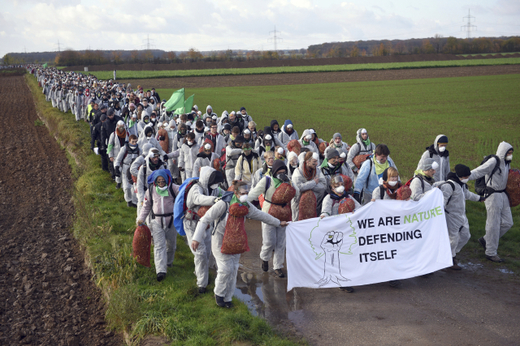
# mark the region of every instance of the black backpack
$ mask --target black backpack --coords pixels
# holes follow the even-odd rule
[[[496,162],[495,166],[492,171],[486,183],[485,178],[485,176],[484,176],[480,178],[475,181],[475,191],[478,195],[483,196],[488,196],[494,193],[496,191],[492,188],[487,186],[487,185],[491,180],[494,173],[499,169],[501,173],[500,164],[500,160],[497,156],[492,154],[485,157],[481,163],[481,165],[488,161],[489,159],[494,158],[495,158]]]

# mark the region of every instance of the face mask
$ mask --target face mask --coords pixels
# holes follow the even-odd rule
[[[289,179],[286,174],[287,173],[280,173],[276,175],[276,178],[280,180],[285,182],[289,181]]]
[[[248,197],[247,193],[246,195],[241,195],[239,199],[241,203],[243,203],[247,202],[248,198]]]
[[[376,159],[376,161],[378,164],[382,164],[380,160]]]
[[[465,179],[460,179],[461,182],[465,184],[469,181],[469,178]]]
[[[213,190],[218,188],[219,186],[218,182],[217,184],[214,184],[210,185],[210,188]]]
[[[193,141],[187,141],[188,146],[189,145],[193,145]]]
[[[137,148],[137,144],[135,145],[129,144],[129,147],[132,149],[136,149]]]
[[[335,191],[340,194],[341,194],[345,191],[345,187],[342,185],[341,185],[337,187],[336,186]]]
[[[441,153],[445,151],[446,149],[446,147],[444,146],[440,147],[439,148],[439,152],[441,152]]]
[[[512,161],[513,155],[512,154],[507,156],[506,157],[507,162],[508,161]]]
[[[151,141],[151,136],[149,137],[147,137],[148,142],[150,139]]]
[[[270,151],[271,150],[271,146],[266,146],[266,151]]]
[[[333,168],[336,166],[334,165],[329,162],[328,163],[328,167]]]
[[[157,186],[159,190],[163,191],[167,189],[168,186],[167,185],[163,187],[161,187]]]
[[[395,186],[397,183],[397,181],[388,181],[388,184],[391,186]]]
[[[150,121],[147,119],[142,120],[145,122],[143,123],[147,123]]]

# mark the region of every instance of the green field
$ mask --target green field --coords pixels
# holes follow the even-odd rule
[[[479,55],[482,56],[486,56],[490,55],[493,56],[500,55],[504,56],[516,54],[520,53],[518,52],[507,52],[505,53],[488,53],[470,54],[459,54],[456,56],[461,56],[465,57],[470,56],[475,56]]]
[[[520,119],[520,75],[495,76],[305,85],[193,89],[186,90],[187,95],[195,94],[195,102],[202,111],[209,103],[219,115],[226,109],[230,111],[245,106],[258,124],[259,130],[275,118],[281,123],[286,119],[292,119],[299,134],[307,127],[315,128],[322,139],[329,140],[334,132],[341,132],[345,141],[352,145],[357,128],[366,127],[374,143],[387,143],[403,180],[410,177],[424,149],[431,144],[437,134],[442,133],[448,135],[451,164],[464,163],[474,168],[485,154],[495,153],[499,141],[506,140],[518,149],[520,142],[518,131]],[[89,150],[89,128],[85,122],[76,122],[70,113],[64,114],[54,109],[46,102],[33,77],[27,77],[41,113],[46,119],[52,130],[76,157],[69,160],[73,169],[75,184],[74,196],[76,215],[73,233],[86,250],[87,259],[93,269],[96,282],[109,298],[107,317],[109,324],[116,330],[125,330],[135,342],[150,334],[163,335],[177,345],[285,345],[293,343],[278,335],[261,319],[250,315],[246,306],[235,299],[236,307],[230,310],[217,308],[211,293],[198,296],[193,269],[193,258],[182,238],[178,238],[176,258],[166,280],[160,283],[156,281],[153,265],[150,269],[137,265],[131,258],[132,239],[135,228],[135,209],[127,208],[122,192],[99,166],[100,159]],[[520,275],[520,206],[513,210],[515,226],[500,240],[499,255],[506,260],[504,266],[487,262],[476,239],[484,234],[485,209],[482,203],[467,202],[472,238],[462,253],[463,258],[484,261],[495,268],[507,267]],[[514,154],[513,167],[520,167],[520,155]],[[157,90],[166,99],[174,90]],[[213,290],[213,275],[208,290]]]
[[[278,74],[283,73],[335,72],[346,71],[381,70],[426,68],[447,67],[480,66],[520,64],[520,58],[498,58],[496,59],[454,60],[440,61],[429,61],[407,62],[385,63],[352,64],[334,65],[306,66],[294,66],[272,67],[217,69],[193,70],[168,70],[146,71],[129,71],[123,70],[117,71],[117,79],[133,79],[162,78],[179,77],[221,76],[232,75]],[[113,79],[113,71],[91,71],[89,73],[103,80]],[[82,71],[76,71],[79,73],[85,73]]]
[[[280,86],[211,88],[206,89],[192,88],[186,90],[186,95],[195,94],[195,102],[203,112],[209,103],[220,117],[223,110],[237,110],[244,105],[262,130],[274,118],[282,125],[285,119],[292,120],[299,135],[306,128],[314,128],[322,139],[329,141],[335,132],[340,132],[349,145],[355,144],[355,134],[358,128],[367,128],[372,142],[387,144],[404,181],[411,177],[422,154],[427,146],[431,145],[438,134],[446,134],[449,138],[450,161],[452,168],[459,163],[475,168],[485,155],[494,154],[500,141],[507,141],[516,148],[520,147],[519,125],[520,121],[520,75],[501,75],[497,76],[468,77],[390,81]],[[508,259],[512,269],[520,274],[520,206],[514,209],[515,226],[508,232],[499,248],[499,254]],[[468,202],[468,215],[473,236],[466,249],[483,259],[483,253],[476,243],[476,239],[484,234],[485,210],[483,204]],[[157,90],[163,98],[169,97],[173,89]],[[520,169],[520,159],[515,158],[512,165]]]

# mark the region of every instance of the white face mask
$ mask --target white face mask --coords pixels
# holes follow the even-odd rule
[[[243,203],[247,202],[248,198],[248,197],[247,193],[246,195],[241,195],[239,199],[241,203]]]
[[[507,162],[508,161],[512,161],[513,155],[512,154],[507,156],[506,157]]]
[[[397,183],[397,181],[388,181],[388,184],[391,186],[395,186]]]
[[[334,165],[329,162],[328,161],[328,165],[330,168],[334,168],[336,166]]]
[[[341,185],[337,187],[336,186],[335,191],[340,194],[341,194],[345,191],[345,187],[342,185]]]
[[[446,148],[445,146],[441,146],[440,148],[439,146],[439,152],[443,152],[447,149]]]
[[[168,186],[166,185],[163,187],[157,186],[159,190],[163,191],[167,189]]]
[[[219,184],[217,183],[218,184],[214,184],[210,185],[210,188],[213,190],[218,188]]]
[[[460,179],[461,182],[465,184],[469,181],[469,178],[465,179]]]
[[[193,141],[187,141],[188,146],[189,145],[193,145]]]

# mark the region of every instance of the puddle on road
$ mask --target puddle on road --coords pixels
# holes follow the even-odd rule
[[[239,270],[236,285],[235,296],[247,305],[252,315],[261,317],[265,319],[273,325],[285,321],[290,321],[295,325],[303,320],[303,312],[301,309],[301,303],[295,288],[290,292],[286,292],[287,281],[273,276],[268,273],[258,273],[247,271]]]
[[[459,262],[458,265],[464,269],[472,271],[478,270],[483,268],[483,264],[478,263],[474,263],[470,262],[464,263]]]

